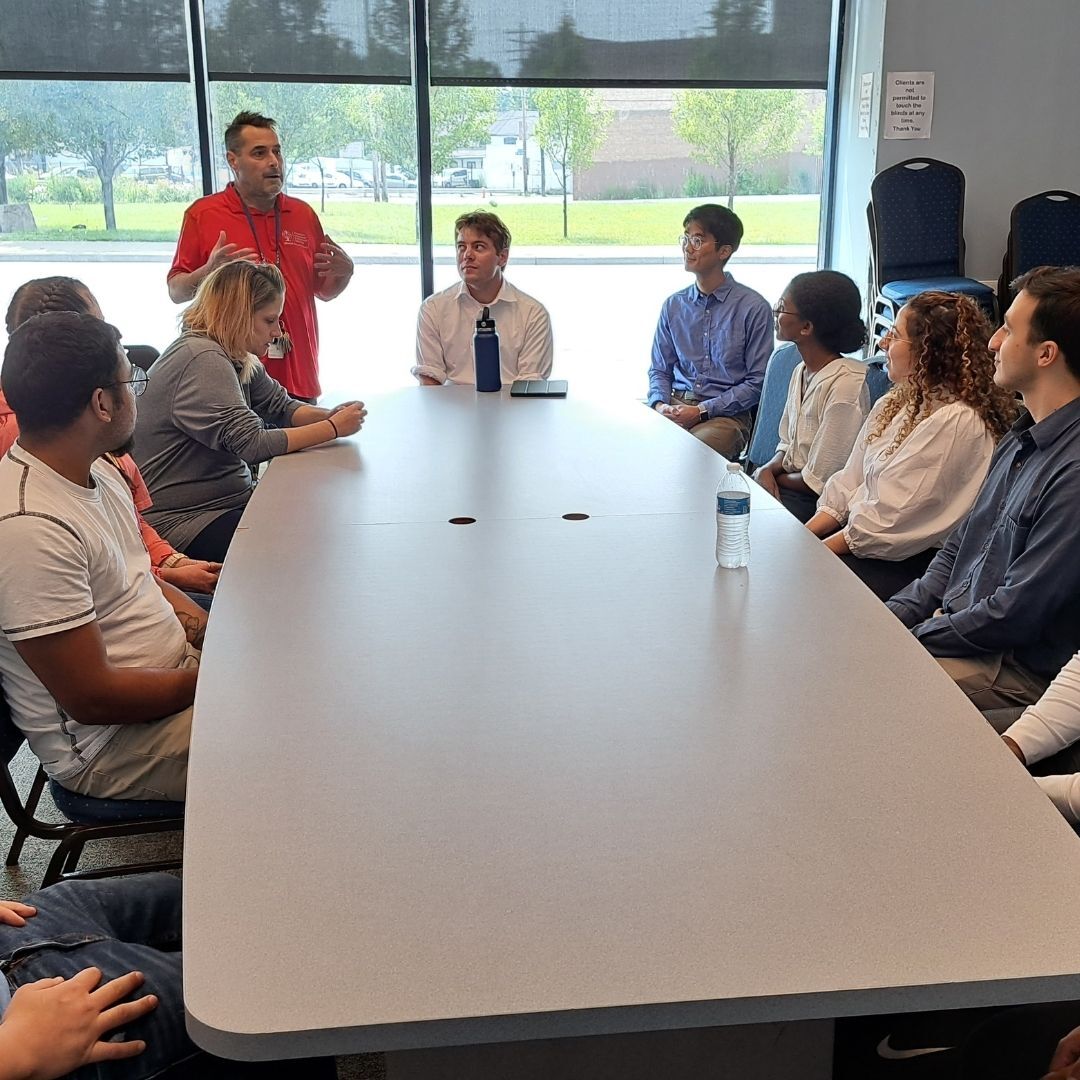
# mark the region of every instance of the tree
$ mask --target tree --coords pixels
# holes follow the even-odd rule
[[[35,98],[36,84],[19,82],[7,82],[0,98],[0,205],[7,205],[6,160],[12,154],[29,151],[48,152],[55,147],[55,115],[52,110],[42,108]]]
[[[693,148],[693,157],[706,164],[726,169],[728,209],[732,208],[739,177],[746,169],[765,158],[790,150],[797,130],[804,116],[797,93],[793,90],[728,89],[722,90],[687,91],[676,94],[673,117],[676,133]]]
[[[569,88],[540,89],[536,94],[536,103],[539,115],[535,135],[536,141],[555,163],[560,179],[563,195],[563,238],[568,238],[568,216],[567,195],[568,175],[579,173],[590,165],[614,114],[604,106],[597,90]]]
[[[313,161],[320,169],[321,189],[320,210],[325,213],[325,174],[320,156],[333,156],[341,146],[350,141],[353,131],[346,114],[347,88],[337,84],[327,85],[267,83],[218,83],[214,89],[214,110],[221,130],[242,110],[252,110],[276,120],[287,167],[292,163]]]
[[[387,165],[398,166],[415,173],[418,165],[417,156],[414,95],[411,87],[391,86],[355,87],[344,109],[375,162],[376,197],[386,202],[385,171]],[[432,171],[438,172],[450,165],[455,150],[461,147],[486,145],[495,113],[495,89],[453,86],[432,88],[430,100]]]
[[[577,32],[575,20],[568,13],[562,19],[557,29],[552,33],[535,35],[521,61],[519,78],[555,79],[578,80],[589,74],[586,39]]]
[[[113,184],[115,175],[124,164],[140,154],[160,150],[188,141],[184,119],[186,103],[184,85],[165,83],[82,82],[55,85],[51,93],[40,91],[36,107],[55,113],[59,143],[69,152],[83,157],[96,171],[101,182],[106,230],[116,230]]]
[[[475,43],[469,19],[462,0],[428,0],[427,17],[429,36],[428,49],[430,70],[434,78],[474,78],[480,80],[499,79],[501,72],[494,63],[469,56]],[[367,67],[378,72],[408,71],[410,64],[411,17],[409,4],[400,0],[378,0],[369,20],[370,41]]]

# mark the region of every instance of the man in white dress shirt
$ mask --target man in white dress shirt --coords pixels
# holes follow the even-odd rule
[[[499,337],[501,378],[505,385],[517,380],[547,379],[552,369],[553,343],[549,316],[542,304],[507,282],[502,272],[508,259],[511,239],[509,231],[497,215],[482,210],[461,215],[455,223],[457,262],[461,282],[426,299],[419,311],[416,348],[417,361],[411,372],[423,386],[450,383],[475,384],[473,341],[476,323],[485,307],[489,309]]]

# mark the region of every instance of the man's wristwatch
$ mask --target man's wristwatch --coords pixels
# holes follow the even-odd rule
[[[708,409],[706,408],[700,408],[698,415],[698,423],[704,423],[710,419]]]

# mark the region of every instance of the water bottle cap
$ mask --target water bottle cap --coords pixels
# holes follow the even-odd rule
[[[729,462],[727,466],[727,472],[743,472],[741,464],[734,462]]]

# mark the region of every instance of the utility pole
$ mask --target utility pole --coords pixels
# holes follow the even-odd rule
[[[529,168],[529,164],[527,142],[527,116],[526,112],[527,100],[527,89],[523,86],[521,90],[522,108],[521,124],[523,157],[522,161],[523,183],[523,194],[527,196],[529,192],[528,186]]]

